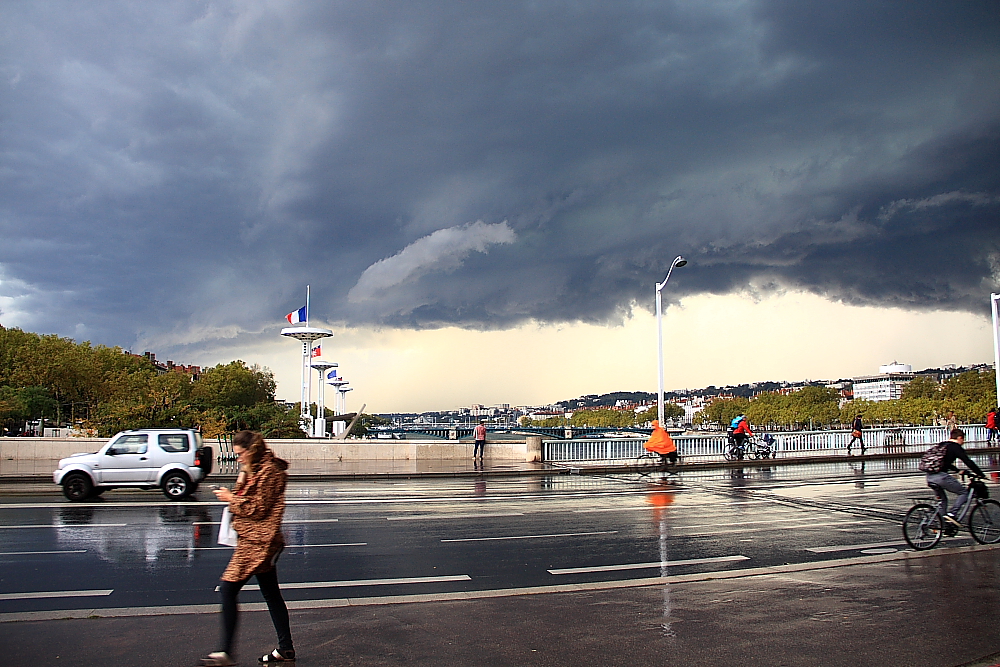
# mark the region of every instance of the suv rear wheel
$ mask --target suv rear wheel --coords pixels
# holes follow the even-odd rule
[[[77,502],[85,500],[93,494],[94,490],[94,486],[88,475],[81,473],[71,473],[64,479],[62,484],[64,496],[70,501]]]
[[[188,476],[184,473],[180,471],[171,471],[164,476],[162,482],[162,489],[165,496],[171,500],[181,500],[188,496],[193,490],[193,485]]]

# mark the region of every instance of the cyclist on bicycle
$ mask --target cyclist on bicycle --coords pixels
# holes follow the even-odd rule
[[[958,494],[944,519],[953,526],[962,527],[956,518],[968,499],[969,491],[961,482],[947,473],[959,471],[953,464],[957,459],[962,461],[973,474],[981,478],[985,476],[983,472],[969,456],[964,448],[965,433],[962,429],[956,428],[950,431],[950,439],[932,447],[921,460],[920,469],[926,472],[926,481],[929,486],[934,485],[941,488],[940,495],[945,507],[947,506],[946,490]]]
[[[751,430],[745,415],[740,415],[738,423],[732,434],[733,441],[736,446],[742,449],[744,448],[748,439],[754,435]]]

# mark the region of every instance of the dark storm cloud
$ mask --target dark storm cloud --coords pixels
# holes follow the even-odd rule
[[[306,281],[313,285],[315,315],[330,322],[503,327],[528,319],[611,321],[651,301],[652,288],[677,253],[692,261],[672,282],[671,294],[800,288],[846,302],[981,311],[1000,274],[1000,28],[994,3],[590,2],[275,3],[253,2],[6,3],[1,9],[0,123],[0,321],[107,343],[174,346],[262,331],[299,304]]]

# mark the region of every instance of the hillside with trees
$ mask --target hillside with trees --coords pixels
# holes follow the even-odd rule
[[[0,326],[0,428],[5,436],[19,433],[25,423],[42,419],[52,425],[70,425],[106,437],[125,429],[162,426],[200,428],[207,437],[243,429],[259,430],[267,437],[305,437],[298,425],[298,411],[275,401],[275,381],[270,370],[236,360],[204,370],[196,377],[182,370],[161,371],[150,360],[115,347],[96,346],[53,335],[42,335]]]
[[[919,376],[905,386],[899,399],[877,402],[861,400],[848,401],[841,406],[839,392],[833,389],[811,386],[790,393],[764,392],[750,398],[738,397],[715,400],[695,416],[695,423],[703,425],[728,425],[731,418],[744,413],[751,423],[761,428],[773,430],[830,427],[846,428],[857,414],[869,425],[934,425],[952,410],[958,421],[966,423],[983,423],[987,412],[996,405],[995,374],[993,370],[986,372],[968,371],[939,384],[929,377]]]

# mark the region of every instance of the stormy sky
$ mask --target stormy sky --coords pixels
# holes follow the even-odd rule
[[[745,291],[801,290],[847,304],[984,314],[1000,277],[1000,17],[995,2],[750,1],[480,2],[131,2],[1,2],[0,7],[0,324],[107,344],[168,351],[242,337],[274,336],[284,314],[303,305],[305,284],[312,284],[313,317],[346,326],[496,330],[532,323],[614,323],[651,304],[651,288],[679,253],[691,263],[672,277],[668,300]]]

